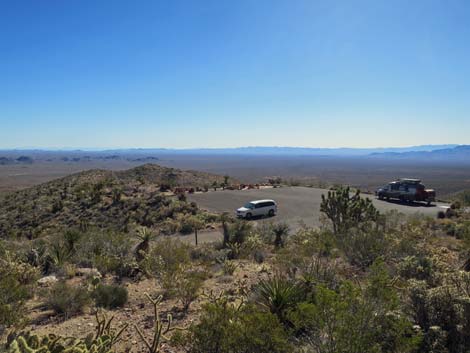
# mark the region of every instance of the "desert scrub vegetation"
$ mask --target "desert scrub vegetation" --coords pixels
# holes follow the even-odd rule
[[[96,287],[92,292],[91,295],[97,307],[103,307],[109,309],[113,309],[118,308],[123,306],[127,303],[128,299],[128,293],[127,289],[121,286],[117,285],[108,285],[99,283]]]
[[[0,292],[14,295],[0,297],[1,307],[4,333],[12,333],[9,340],[3,335],[5,347],[40,349],[37,343],[50,336],[16,333],[22,326],[52,333],[65,348],[71,347],[57,331],[66,326],[68,337],[85,351],[92,348],[71,326],[96,312],[112,310],[116,323],[125,322],[131,325],[122,334],[123,340],[105,348],[104,352],[210,352],[379,353],[467,353],[469,347],[470,309],[470,215],[465,208],[456,206],[440,220],[418,216],[406,217],[396,212],[379,214],[372,204],[346,188],[337,187],[324,196],[322,207],[325,222],[318,228],[289,229],[284,223],[264,223],[260,225],[232,218],[226,214],[219,216],[198,212],[195,206],[175,197],[154,198],[156,210],[165,215],[161,223],[136,202],[131,210],[132,218],[123,229],[99,227],[83,218],[77,226],[38,237],[35,233],[3,241],[0,272],[13,275],[0,277]],[[84,207],[112,207],[129,202],[129,190],[125,185],[108,195],[106,190],[117,187],[111,179],[98,187],[75,190]],[[191,227],[189,238],[200,225],[195,222],[220,224],[221,242],[193,245],[165,235],[170,228],[179,229],[183,221]],[[53,325],[36,321],[29,326],[27,307],[33,304],[39,307],[57,308]],[[143,173],[133,187],[140,193],[153,186]],[[45,288],[35,289],[38,276],[54,277],[56,281]],[[65,196],[61,208],[54,206],[57,216],[68,207]],[[163,176],[170,189],[172,174],[168,173]],[[89,197],[90,190],[102,196]],[[93,340],[102,337],[94,333]]]
[[[0,241],[0,337],[5,329],[10,326],[19,327],[24,323],[26,312],[25,305],[27,300],[32,297],[35,285],[39,275],[39,271],[35,268],[26,263],[22,262],[13,254],[9,251],[3,248],[3,245]]]
[[[167,228],[161,231],[171,232],[175,229],[169,219],[177,223],[176,230],[192,232],[192,227],[186,220],[188,216],[202,213],[195,204],[168,194],[167,190],[161,191],[162,183],[168,183],[175,187],[198,187],[212,180],[223,181],[222,177],[204,173],[182,171],[153,165],[146,165],[126,171],[116,172],[100,170],[93,170],[79,173],[31,188],[6,195],[0,204],[0,238],[15,239],[21,238],[34,239],[75,228],[85,230],[89,227],[125,232],[135,225],[153,228]]]
[[[53,310],[57,314],[63,315],[67,318],[77,314],[82,313],[85,307],[91,304],[92,300],[90,292],[83,286],[76,286],[68,284],[64,281],[60,281],[44,293],[45,301],[47,307]]]

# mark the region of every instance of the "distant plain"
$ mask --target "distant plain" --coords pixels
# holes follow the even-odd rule
[[[162,154],[122,153],[116,154],[79,151],[36,152],[20,151],[0,152],[0,157],[14,158],[22,155],[31,156],[33,163],[17,163],[0,165],[0,194],[25,188],[67,175],[85,170],[94,169],[123,170],[147,163],[154,163],[164,166],[185,169],[189,169],[226,175],[245,183],[254,183],[263,182],[271,177],[280,177],[283,181],[296,185],[311,185],[317,187],[325,187],[335,184],[347,184],[367,192],[371,192],[388,181],[402,177],[420,178],[427,187],[436,189],[438,198],[443,199],[456,192],[470,188],[470,163],[417,160],[392,160],[354,156],[346,157],[324,156],[266,156],[187,154]]]

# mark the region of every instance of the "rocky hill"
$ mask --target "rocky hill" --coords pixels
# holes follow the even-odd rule
[[[125,171],[91,170],[75,174],[27,189],[6,195],[0,202],[0,238],[15,238],[20,237],[35,238],[72,228],[83,228],[95,227],[104,229],[127,230],[129,226],[140,225],[148,227],[156,227],[170,233],[178,230],[187,215],[193,215],[198,213],[196,205],[186,202],[184,197],[175,197],[170,191],[185,188],[208,188],[214,183],[221,184],[225,178],[212,174],[167,168],[152,164],[147,164]]]

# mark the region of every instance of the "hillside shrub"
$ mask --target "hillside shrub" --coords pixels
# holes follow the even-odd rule
[[[470,282],[467,273],[462,276],[447,276],[443,284],[433,287],[429,286],[423,281],[419,281],[413,279],[409,281],[409,294],[410,308],[414,319],[423,332],[424,338],[421,348],[422,352],[430,351],[433,347],[442,346],[445,351],[451,353],[455,353],[464,352],[470,345],[470,299],[468,290]]]
[[[199,291],[204,281],[207,277],[206,273],[202,271],[191,271],[191,270],[182,268],[174,275],[172,284],[167,285],[166,289],[169,295],[176,297],[183,306],[183,312],[186,313],[188,312],[190,305],[199,295]]]
[[[20,261],[9,252],[2,248],[0,243],[0,336],[5,328],[14,325],[21,324],[25,316],[25,302],[33,295],[36,281],[39,276],[39,270],[28,264]]]
[[[343,251],[350,263],[364,269],[371,265],[377,258],[387,256],[391,250],[391,242],[389,236],[379,227],[373,224],[357,228],[350,228],[344,236],[337,239],[338,247]]]
[[[80,313],[82,313],[84,308],[91,303],[91,298],[90,294],[86,288],[81,286],[76,286],[70,285],[63,281],[62,281],[55,284],[51,289],[46,292],[46,305],[57,314],[62,314],[66,317]]]
[[[377,300],[368,299],[356,288],[350,284],[344,282],[339,291],[334,291],[321,286],[317,287],[314,301],[299,303],[295,309],[289,312],[288,319],[294,327],[294,331],[298,337],[305,352],[346,353],[406,352],[413,352],[420,341],[420,337],[415,335],[411,324],[402,313],[389,311],[386,306],[378,305]]]
[[[213,303],[208,303],[203,306],[199,322],[191,325],[185,337],[179,343],[185,346],[186,350],[193,353],[244,353],[248,352],[267,353],[285,353],[294,351],[289,343],[287,334],[275,315],[262,311],[251,305],[235,306],[224,298]]]
[[[429,282],[431,281],[434,275],[434,264],[431,258],[424,256],[407,256],[402,260],[398,266],[398,269],[400,276],[406,279],[412,279],[421,280]]]
[[[92,298],[93,298],[97,307],[103,307],[108,309],[112,309],[124,306],[128,300],[128,292],[126,288],[118,285],[111,285],[99,284],[94,290],[92,294]]]

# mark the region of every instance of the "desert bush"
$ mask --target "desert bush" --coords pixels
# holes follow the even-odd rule
[[[92,293],[92,297],[94,300],[97,307],[103,307],[108,309],[112,309],[124,306],[128,300],[128,293],[127,288],[116,285],[112,285],[98,284]]]
[[[406,279],[412,279],[420,280],[429,281],[433,278],[434,272],[434,264],[432,259],[426,256],[407,256],[399,263],[398,267],[398,271],[400,276]]]
[[[25,302],[33,295],[36,281],[39,277],[39,273],[38,269],[28,264],[21,261],[9,252],[0,243],[0,337],[4,329],[10,326],[19,325],[23,323],[25,316]]]
[[[57,314],[64,314],[66,317],[83,312],[84,308],[91,303],[91,298],[90,294],[86,288],[81,286],[76,286],[70,285],[63,281],[57,283],[45,293],[46,305]]]
[[[187,313],[189,309],[191,303],[198,297],[200,288],[201,288],[204,281],[207,277],[207,273],[200,271],[192,271],[188,269],[182,269],[177,273],[175,275],[172,284],[166,289],[170,292],[168,294],[175,296],[179,300],[183,306],[183,312]]]
[[[244,353],[248,352],[271,353],[277,353],[292,352],[293,347],[289,344],[287,335],[276,316],[268,312],[261,311],[254,306],[246,305],[237,306],[230,304],[225,297],[215,302],[206,304],[202,308],[201,318],[198,323],[192,324],[184,338],[178,342],[188,351],[194,353]]]
[[[465,207],[470,206],[470,190],[465,190],[459,193],[454,197],[455,201],[459,202],[461,205]]]
[[[264,243],[259,233],[253,232],[248,235],[243,243],[240,248],[240,257],[248,259],[253,259],[256,261],[255,257],[263,253],[264,247]]]
[[[193,224],[191,220],[191,216],[189,215],[184,215],[178,218],[179,223],[179,227],[178,229],[179,233],[183,234],[184,235],[191,234],[193,231]]]
[[[228,230],[228,243],[231,244],[243,244],[248,236],[251,234],[253,228],[251,223],[248,222],[243,220],[236,220],[235,222],[229,225]]]
[[[420,351],[424,352],[429,351],[432,347],[441,346],[449,353],[456,353],[465,351],[466,347],[470,347],[470,335],[468,330],[470,327],[470,299],[466,290],[462,290],[467,286],[462,287],[458,285],[463,278],[456,280],[450,276],[441,285],[434,287],[430,287],[423,281],[419,281],[413,279],[409,281],[409,303],[411,312],[415,321],[419,326],[423,332],[424,338]]]
[[[390,253],[392,245],[389,236],[384,232],[382,228],[372,224],[373,225],[364,226],[360,228],[350,228],[344,237],[340,237],[337,241],[338,247],[343,251],[350,263],[364,269],[371,265],[377,258],[386,256]]]
[[[226,260],[222,262],[222,270],[224,275],[233,275],[237,267],[237,265],[234,261]]]
[[[304,260],[303,262],[299,264],[298,271],[298,276],[304,289],[309,296],[314,292],[316,287],[321,285],[329,289],[335,290],[339,288],[340,281],[338,277],[336,264],[326,259],[313,257]]]
[[[318,256],[330,256],[337,245],[336,237],[334,235],[329,229],[323,229],[319,230],[310,228],[302,228],[289,238],[288,247],[291,251],[305,257]]]
[[[388,352],[413,352],[419,342],[420,338],[414,334],[411,324],[402,313],[379,309],[375,302],[367,299],[360,290],[348,283],[343,283],[338,292],[319,286],[316,291],[315,301],[299,303],[295,310],[289,312],[288,319],[294,327],[294,331],[298,336],[305,352],[326,353],[365,353]]]
[[[127,272],[126,267],[134,262],[134,257],[132,251],[132,237],[125,233],[109,231],[91,230],[83,235],[76,246],[76,250],[72,260],[75,263],[79,266],[88,267],[96,267],[102,274],[111,273],[122,274]]]
[[[191,246],[176,239],[168,238],[163,238],[153,245],[145,259],[143,260],[142,265],[147,274],[154,276],[160,280],[164,277],[168,276],[170,277],[182,267],[187,266],[191,261],[192,246]]]

